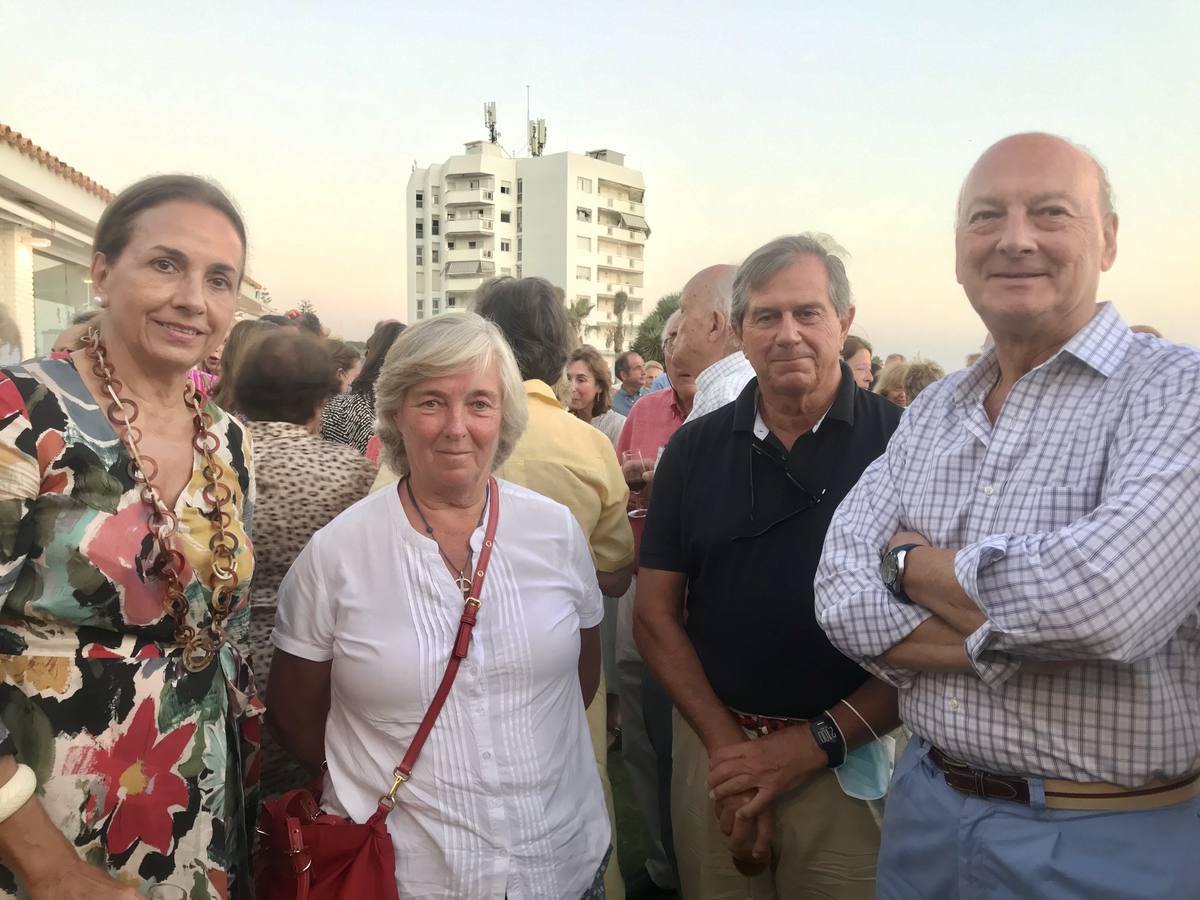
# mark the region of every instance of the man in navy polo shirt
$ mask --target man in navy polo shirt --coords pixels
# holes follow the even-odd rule
[[[731,313],[735,331],[756,375],[733,403],[685,425],[673,436],[656,471],[654,496],[641,547],[634,633],[644,658],[675,703],[672,815],[682,894],[691,898],[796,897],[811,893],[840,898],[872,898],[880,828],[866,802],[846,794],[833,770],[854,750],[897,726],[896,690],[871,676],[835,649],[815,622],[813,580],[827,527],[837,505],[869,463],[881,454],[900,419],[900,408],[858,387],[838,355],[855,315],[844,266],[825,237],[805,235],[777,239],[751,254],[736,272]]]

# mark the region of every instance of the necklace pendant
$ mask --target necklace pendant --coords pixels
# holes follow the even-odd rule
[[[455,580],[455,582],[461,592],[466,596],[470,590],[472,581],[463,575],[459,575]]]

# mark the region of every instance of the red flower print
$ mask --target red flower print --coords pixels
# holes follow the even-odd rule
[[[169,854],[173,842],[172,812],[187,808],[189,795],[185,780],[174,771],[196,730],[194,723],[178,727],[160,739],[156,724],[154,698],[147,698],[140,704],[129,726],[116,740],[110,749],[90,748],[72,756],[67,762],[66,774],[97,774],[103,780],[93,788],[84,808],[85,819],[95,823],[109,817],[107,850],[114,855],[126,852],[138,839],[163,854]]]

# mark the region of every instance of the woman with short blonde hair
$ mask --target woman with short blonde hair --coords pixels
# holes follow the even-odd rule
[[[267,715],[279,742],[315,774],[325,767],[321,802],[325,811],[365,823],[375,812],[416,733],[455,643],[465,602],[478,608],[465,659],[411,775],[386,819],[395,850],[398,895],[432,898],[531,896],[576,899],[600,896],[609,853],[609,827],[584,711],[600,681],[598,626],[604,613],[587,541],[570,511],[553,500],[491,475],[518,442],[527,422],[526,396],[513,355],[498,327],[471,312],[429,319],[407,330],[389,352],[375,386],[376,412],[383,456],[401,480],[350,508],[314,535],[280,585]],[[498,521],[481,594],[469,597],[473,572],[483,568],[484,524],[495,509]]]
[[[899,406],[907,407],[909,399],[906,393],[905,382],[908,372],[908,363],[898,363],[884,368],[881,372],[875,386],[874,391]]]

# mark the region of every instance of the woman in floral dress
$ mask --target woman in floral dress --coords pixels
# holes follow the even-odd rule
[[[253,487],[249,438],[238,423],[193,390],[187,373],[221,342],[230,328],[245,257],[245,226],[228,198],[206,181],[185,176],[160,176],[137,183],[115,199],[98,224],[91,273],[103,312],[81,348],[64,359],[34,361],[0,370],[0,717],[12,743],[0,744],[0,789],[20,763],[36,774],[37,794],[0,826],[0,896],[130,898],[158,883],[183,887],[192,900],[250,896],[248,855],[256,806],[258,701],[241,649],[250,616],[245,593],[254,567],[249,535]]]

